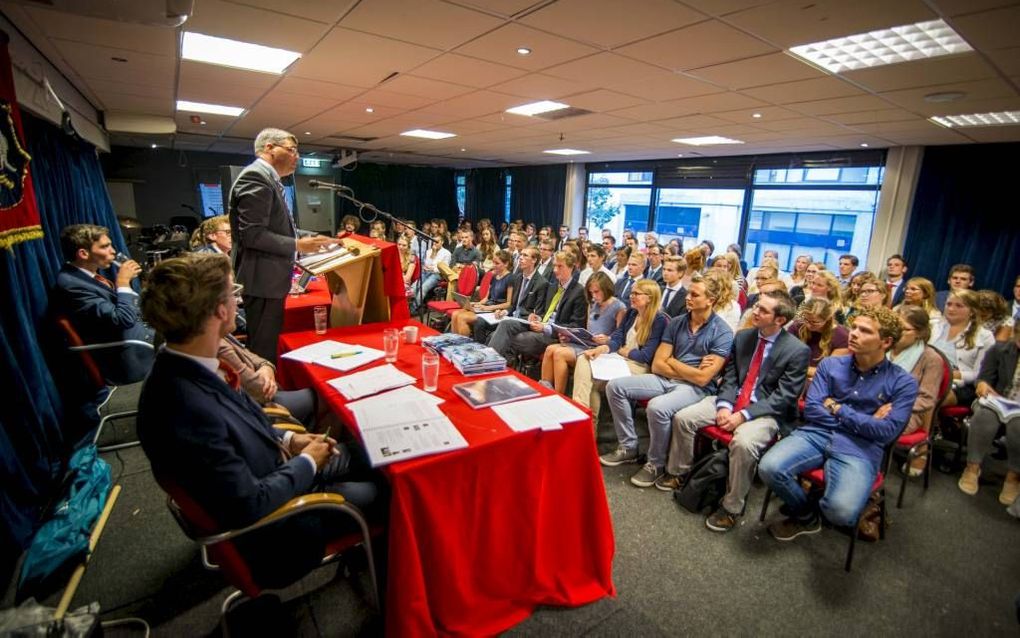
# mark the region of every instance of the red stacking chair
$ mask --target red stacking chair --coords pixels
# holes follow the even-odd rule
[[[897,509],[902,508],[906,484],[909,477],[909,463],[921,454],[921,450],[926,450],[927,457],[923,474],[923,486],[925,491],[928,489],[933,457],[932,440],[932,427],[935,423],[930,423],[927,431],[920,429],[912,433],[900,436],[895,443],[895,450],[907,450],[906,456],[907,472],[904,472],[897,501]],[[941,356],[943,364],[943,376],[939,388],[936,406],[940,405],[948,394],[951,387],[952,377],[952,367],[947,357],[936,349]]]
[[[97,406],[97,411],[100,420],[92,441],[96,445],[104,428],[107,423],[137,416],[137,410],[129,410],[102,415],[102,411],[112,398],[119,386],[108,378],[91,352],[103,350],[114,350],[126,348],[141,348],[154,354],[154,346],[144,341],[132,340],[87,344],[83,341],[67,316],[56,316],[54,320],[69,352],[73,353],[80,363],[94,396],[99,397],[105,390],[105,396]],[[99,452],[113,451],[138,445],[139,441],[131,441],[97,448]],[[126,381],[140,381],[141,379],[129,379]]]
[[[879,537],[884,541],[886,522],[885,491],[885,472],[882,468],[887,468],[896,439],[894,439],[885,449],[879,469],[870,491],[872,498],[877,494],[880,514],[879,529]],[[824,469],[820,467],[801,473],[798,477],[810,483],[813,492],[817,490],[823,491],[825,487],[825,476]],[[860,521],[860,516],[850,530],[850,541],[844,565],[844,570],[850,573]],[[771,488],[767,488],[760,516],[760,521],[764,521],[772,494]],[[861,514],[867,511],[868,507],[866,505]]]
[[[746,310],[748,303],[748,297],[746,291],[740,288],[738,298],[738,303],[742,313]]]
[[[238,550],[234,542],[238,537],[293,516],[315,510],[341,512],[353,518],[360,529],[360,533],[346,534],[328,543],[320,566],[329,564],[339,558],[342,552],[363,543],[368,560],[368,568],[372,589],[370,603],[377,608],[380,601],[371,541],[372,531],[379,533],[379,529],[371,530],[361,512],[337,493],[316,493],[295,497],[273,512],[245,528],[233,530],[221,530],[207,512],[177,484],[157,476],[157,482],[168,495],[167,506],[183,532],[200,547],[203,565],[206,569],[222,572],[225,580],[236,589],[223,601],[221,622],[226,636],[226,614],[233,605],[243,598],[254,599],[268,589],[256,580],[248,563]]]
[[[473,264],[468,264],[461,271],[456,281],[456,293],[467,296],[473,295],[478,279],[478,268]],[[427,306],[430,311],[441,314],[450,314],[461,307],[459,303],[455,301],[429,301]]]

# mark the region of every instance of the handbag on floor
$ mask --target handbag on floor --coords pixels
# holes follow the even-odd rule
[[[708,508],[714,510],[725,493],[727,488],[728,472],[729,467],[728,458],[728,448],[723,448],[705,455],[693,465],[685,483],[679,490],[675,490],[673,495],[678,504],[693,513],[699,513]]]

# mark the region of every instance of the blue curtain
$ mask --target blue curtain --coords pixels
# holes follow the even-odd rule
[[[904,256],[910,266],[909,275],[923,276],[932,280],[938,289],[946,289],[949,269],[955,263],[968,263],[976,269],[976,288],[996,290],[1011,300],[1014,278],[1020,274],[1020,224],[1016,222],[1014,180],[1016,176],[1015,158],[1020,151],[1020,143],[929,147],[925,150],[905,242]]]
[[[509,169],[512,178],[511,219],[522,219],[526,222],[534,222],[538,227],[549,225],[555,229],[563,223],[566,182],[566,164],[559,165],[514,167]]]
[[[352,171],[341,171],[340,181],[354,190],[357,199],[372,205],[397,217],[414,220],[419,223],[434,218],[445,219],[451,228],[455,228],[459,213],[453,169],[363,163]],[[343,215],[359,213],[354,206],[342,199],[338,199],[337,220]]]
[[[49,290],[63,261],[59,245],[60,230],[68,224],[88,222],[108,227],[114,244],[123,250],[124,242],[108,196],[95,148],[67,136],[57,127],[23,112],[22,118],[37,202],[45,235],[43,239],[24,242],[0,253],[0,281],[4,283],[5,297],[0,305],[0,355],[3,359],[0,374],[0,385],[10,399],[0,414],[0,510],[0,548],[0,574],[7,575],[13,560],[29,542],[59,482],[73,441],[65,441],[62,427],[66,413],[44,354],[49,333],[45,322]]]
[[[465,218],[474,221],[487,218],[498,227],[505,217],[506,177],[506,169],[500,168],[479,168],[466,171]]]

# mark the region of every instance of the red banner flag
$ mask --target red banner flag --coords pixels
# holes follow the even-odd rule
[[[43,238],[43,233],[29,169],[31,158],[25,149],[23,129],[16,98],[11,62],[8,50],[8,36],[0,30],[0,248],[10,249],[15,244],[28,240]]]

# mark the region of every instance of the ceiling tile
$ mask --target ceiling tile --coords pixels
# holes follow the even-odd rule
[[[503,24],[504,20],[473,10],[434,0],[373,0],[369,2],[362,2],[340,22],[343,27],[421,45],[445,50],[453,48]]]
[[[572,106],[598,112],[604,112],[628,107],[646,103],[645,100],[632,96],[605,89],[597,90],[570,96],[570,102]]]
[[[606,87],[613,87],[617,82],[636,79],[663,73],[661,68],[652,65],[608,52],[604,52],[545,69],[543,73],[549,75],[572,80],[582,83]]]
[[[137,84],[161,86],[173,85],[176,64],[173,57],[154,55],[136,52],[127,57],[127,62],[117,62],[110,58],[123,56],[122,50],[57,39],[54,44],[60,53],[82,78]]]
[[[683,99],[669,102],[674,108],[675,115],[696,114],[694,113],[711,114],[738,109],[751,108],[765,105],[762,101],[736,93],[729,92]]]
[[[936,19],[936,15],[924,5],[923,0],[855,0],[851,2],[844,0],[822,0],[806,3],[802,0],[783,0],[778,2],[741,11],[727,16],[727,20],[732,24],[783,48],[885,28]]]
[[[560,0],[525,16],[520,21],[524,24],[602,47],[611,48],[703,20],[704,15],[671,0],[630,0],[624,3],[617,0]]]
[[[937,6],[941,13],[948,16],[955,16],[973,13],[1006,6],[1018,4],[1018,0],[933,0],[933,4]]]
[[[893,108],[871,111],[865,111],[825,115],[826,119],[846,125],[871,124],[883,122],[891,122],[917,120],[925,121],[924,119],[913,113],[901,109]]]
[[[300,52],[307,52],[329,28],[321,23],[275,12],[222,0],[202,0],[195,3],[193,13],[186,23],[186,30],[213,36],[222,37]]]
[[[590,114],[565,118],[550,122],[537,122],[531,129],[536,129],[550,131],[580,131],[594,129],[602,129],[614,126],[633,125],[630,120],[605,114]]]
[[[462,94],[472,92],[472,88],[441,81],[417,77],[413,75],[401,75],[380,85],[386,91],[425,98],[431,100],[447,99]]]
[[[900,106],[918,113],[930,114],[935,113],[962,113],[977,112],[974,107],[974,103],[995,99],[1014,99],[1018,97],[1017,90],[1005,81],[997,78],[971,82],[944,84],[927,87],[885,92],[879,95]],[[925,101],[925,95],[944,92],[965,92],[965,98],[949,103],[930,103]]]
[[[177,52],[177,32],[173,29],[72,15],[58,11],[30,6],[24,6],[25,11],[48,37],[104,47],[114,46],[119,49],[164,56],[175,56]]]
[[[796,134],[804,133],[819,134],[826,132],[845,132],[848,130],[839,125],[812,118],[802,118],[800,119],[793,119],[771,122],[765,122],[758,124],[759,127],[766,130],[777,132],[792,132]]]
[[[479,88],[484,88],[522,76],[526,71],[513,67],[452,53],[446,53],[414,69],[413,76],[421,77]]]
[[[667,71],[663,71],[657,74],[636,79],[622,81],[615,83],[611,88],[616,91],[642,98],[648,98],[660,100],[670,100],[704,95],[722,92],[723,88],[689,77]]]
[[[515,96],[513,107],[535,99],[558,99],[571,94],[584,92],[592,89],[593,83],[580,83],[550,76],[539,73],[532,73],[522,77],[490,87],[493,91],[497,91]]]
[[[953,26],[971,45],[980,49],[997,49],[1017,46],[1020,29],[1020,4],[1008,7],[957,17],[952,22]]]
[[[324,80],[355,86],[370,87],[377,85],[392,74],[406,72],[439,54],[437,50],[337,27],[334,29],[309,53],[292,65],[287,75],[304,78]]]
[[[175,89],[171,80],[162,86],[103,80],[93,78],[88,81],[90,86],[97,94],[102,95],[112,94],[165,99],[172,102],[175,94]]]
[[[1003,73],[1011,76],[1016,75],[1020,75],[1020,47],[1014,47],[987,51],[986,53],[996,67]]]
[[[320,0],[287,0],[286,4],[276,0],[244,0],[245,4],[287,15],[317,21],[331,26],[353,7],[357,4],[358,0],[333,0],[327,3]]]
[[[805,102],[786,105],[788,108],[808,115],[823,115],[861,111],[870,111],[890,108],[891,104],[877,97],[870,95],[862,95],[849,97]]]
[[[801,118],[802,114],[784,108],[772,106],[759,106],[757,107],[735,110],[724,112],[716,112],[711,115],[717,118],[739,124],[748,124],[755,125],[759,122],[764,121],[780,121],[786,119]],[[760,118],[753,117],[754,113],[761,114]]]
[[[781,83],[772,85],[746,89],[741,92],[758,99],[777,104],[783,104],[864,94],[863,92],[849,83],[835,77],[823,77],[815,79]]]
[[[766,55],[718,65],[690,70],[688,74],[714,83],[736,89],[741,89],[787,82],[821,78],[826,77],[824,73],[783,53],[774,53]]]
[[[101,105],[105,111],[120,111],[133,114],[143,114],[167,116],[173,116],[175,109],[175,105],[171,96],[162,98],[156,97],[121,94],[110,92],[104,92]]]
[[[400,93],[396,93],[388,90],[372,89],[359,96],[356,101],[359,106],[368,105],[375,109],[382,107],[388,107],[402,111],[417,109],[433,102],[435,100]]]
[[[458,48],[457,53],[514,67],[531,70],[538,70],[598,52],[595,48],[518,24],[508,24],[500,28]],[[517,55],[516,49],[520,47],[530,48],[532,52],[526,56]]]
[[[364,88],[355,87],[312,79],[300,78],[287,74],[274,89],[285,92],[302,95],[331,98],[338,101],[349,99],[365,91]]]
[[[986,143],[1011,142],[1020,141],[1020,126],[1006,126],[1002,127],[984,127],[969,129],[960,132],[964,135],[979,142]]]
[[[976,53],[968,53],[959,55],[927,60],[922,60],[848,72],[841,74],[849,80],[859,84],[870,90],[878,92],[984,79],[995,76],[995,70]]]
[[[657,124],[671,131],[690,131],[702,129],[712,129],[717,127],[729,125],[729,123],[707,115],[690,115],[682,117],[677,117],[657,122]]]
[[[620,48],[617,53],[672,70],[693,69],[773,52],[776,48],[716,20],[709,20]]]
[[[212,65],[185,61],[181,63],[180,79],[177,95],[178,99],[198,102],[248,107],[269,90],[280,78],[274,75],[245,71]]]
[[[714,16],[721,16],[741,10],[761,5],[770,4],[776,0],[683,0],[684,4],[696,9],[706,14]]]
[[[507,109],[519,103],[519,99],[513,96],[487,91],[479,91],[473,93],[457,97],[425,107],[423,111],[452,117],[475,118],[490,114],[501,113]]]

